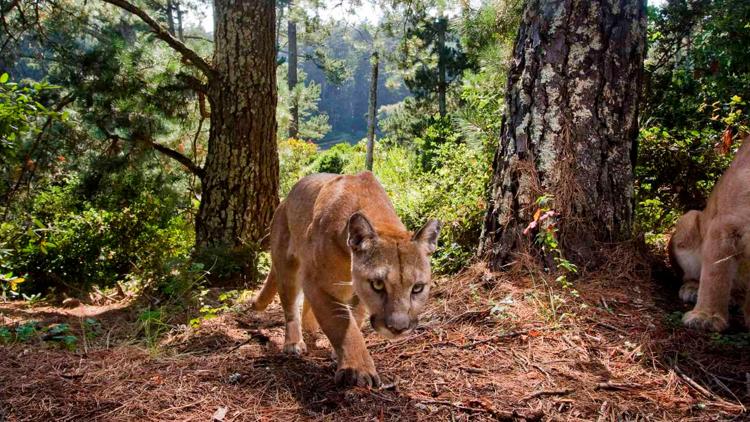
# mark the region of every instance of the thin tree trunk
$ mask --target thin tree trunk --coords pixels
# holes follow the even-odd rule
[[[174,8],[173,1],[171,0],[167,0],[166,6],[167,16],[168,30],[170,34],[174,36],[175,34],[174,15],[173,10],[174,12]]]
[[[447,19],[441,16],[438,21],[438,97],[439,115],[444,118],[446,114],[446,76],[445,53],[445,39],[447,27]]]
[[[202,186],[202,196],[196,226],[196,242],[198,247],[257,247],[267,232],[274,210],[278,203],[279,166],[276,142],[276,128],[275,111],[277,98],[276,83],[276,51],[274,43],[275,0],[257,0],[246,2],[227,0],[214,0],[214,20],[215,24],[213,65],[215,69],[215,76],[210,83],[208,95],[211,106],[209,143]]]
[[[597,263],[602,256],[598,253],[600,242],[615,242],[630,238],[633,213],[633,172],[639,96],[645,45],[646,16],[644,0],[589,1],[577,0],[532,0],[527,3],[514,51],[514,58],[509,74],[500,142],[494,160],[487,213],[479,251],[495,270],[514,260],[516,252],[528,250],[531,239],[523,233],[538,207],[534,202],[543,195],[553,195],[552,206],[559,214],[558,235],[562,250],[567,258],[584,265]]]
[[[297,100],[293,92],[294,88],[297,86],[298,80],[297,68],[298,64],[297,35],[296,23],[293,18],[293,3],[291,0],[289,3],[288,28],[288,73],[287,82],[291,100],[290,109],[289,137],[294,138],[298,137],[299,123],[299,116]]]
[[[372,172],[373,164],[374,144],[375,138],[376,116],[377,94],[378,78],[379,56],[377,51],[372,53],[371,62],[371,81],[369,94],[368,115],[368,129],[367,138],[366,161],[366,169]]]
[[[179,2],[175,2],[174,4],[175,6],[177,18],[177,36],[180,41],[184,42],[183,23],[183,11],[180,7],[180,3]]]
[[[275,32],[275,43],[277,50],[278,51],[280,44],[280,39],[281,25],[283,17],[283,7],[278,7],[277,10],[277,18]]]

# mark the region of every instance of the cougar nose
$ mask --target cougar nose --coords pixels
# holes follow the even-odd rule
[[[386,318],[386,326],[389,330],[395,334],[400,334],[406,331],[410,326],[410,318],[405,314],[395,314]]]

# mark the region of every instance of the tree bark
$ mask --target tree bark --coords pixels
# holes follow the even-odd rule
[[[447,19],[442,16],[438,20],[438,90],[438,105],[440,117],[445,117],[446,113],[446,90],[447,86],[446,79],[445,48],[445,39],[447,28]]]
[[[585,266],[601,262],[600,242],[616,242],[630,238],[633,215],[633,173],[639,96],[645,45],[646,17],[644,0],[589,1],[577,0],[532,0],[527,3],[516,43],[506,91],[506,107],[503,118],[499,145],[494,159],[488,209],[479,250],[493,269],[499,269],[514,259],[516,252],[527,251],[531,241],[523,232],[537,208],[535,202],[541,195],[553,195],[553,207],[558,213],[558,238],[565,257]]]
[[[243,2],[228,0],[214,0],[215,45],[213,64],[216,74],[209,83],[208,96],[211,105],[209,142],[202,188],[202,196],[196,226],[196,243],[198,247],[256,247],[265,236],[278,201],[279,167],[276,140],[275,110],[277,98],[276,84],[275,7],[275,0],[258,0]]]
[[[373,166],[374,144],[376,120],[377,90],[378,78],[379,56],[377,51],[372,53],[371,62],[371,81],[369,94],[368,115],[367,147],[366,150],[366,170],[372,171]]]
[[[288,69],[287,82],[290,95],[290,120],[288,134],[288,138],[297,138],[299,127],[299,116],[297,100],[293,92],[298,82],[298,76],[297,72],[298,63],[297,32],[296,23],[294,20],[293,1],[289,0],[289,5],[288,24],[287,28],[288,32]]]

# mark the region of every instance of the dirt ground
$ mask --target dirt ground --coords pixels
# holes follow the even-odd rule
[[[283,337],[282,314],[277,303],[266,312],[234,311],[203,323],[200,328],[174,330],[156,347],[148,348],[132,339],[138,315],[127,302],[102,307],[83,306],[73,309],[29,307],[19,303],[0,304],[0,326],[13,327],[32,319],[44,324],[67,322],[82,340],[74,352],[41,341],[0,346],[0,421],[110,421],[379,420],[670,420],[750,420],[750,340],[736,314],[729,334],[713,335],[687,330],[679,326],[679,316],[686,308],[677,303],[676,292],[652,281],[651,276],[614,273],[584,276],[577,284],[579,295],[547,286],[542,279],[490,273],[478,264],[459,276],[440,280],[419,330],[407,337],[390,343],[365,327],[368,345],[385,385],[379,389],[340,389],[333,385],[334,364],[323,339],[304,358],[289,357],[279,352]],[[96,336],[82,334],[85,318],[94,317],[101,325]]]

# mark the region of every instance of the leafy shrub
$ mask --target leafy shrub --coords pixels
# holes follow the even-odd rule
[[[414,143],[419,152],[419,158],[421,166],[424,170],[432,170],[441,165],[439,154],[441,147],[445,144],[457,144],[461,136],[454,130],[451,120],[448,118],[436,116],[432,116],[428,121],[428,125],[420,135],[414,139]]]
[[[343,173],[345,168],[351,159],[353,148],[351,145],[345,143],[341,143],[335,145],[329,149],[320,153],[313,166],[316,172],[325,173],[332,173],[339,174]]]
[[[637,181],[636,188],[637,205],[636,210],[636,221],[639,229],[645,233],[649,242],[660,242],[661,234],[668,232],[682,213],[689,209],[703,209],[714,185],[731,161],[736,144],[725,151],[720,150],[722,135],[708,128],[702,131],[688,130],[670,132],[660,126],[653,126],[640,130],[639,158],[635,171]]]
[[[437,271],[450,273],[460,270],[474,254],[481,231],[484,214],[486,210],[485,192],[491,173],[490,157],[480,149],[466,144],[445,143],[436,149],[434,161],[441,164],[434,171],[424,174],[424,200],[421,207],[426,215],[439,219],[444,223],[440,238],[441,246],[433,258]]]
[[[160,272],[169,258],[186,257],[193,240],[193,230],[181,214],[175,212],[176,205],[173,197],[163,192],[140,191],[136,197],[125,201],[119,209],[114,205],[104,208],[88,201],[80,201],[80,186],[75,179],[62,186],[53,186],[34,196],[30,213],[26,220],[16,219],[0,227],[0,248],[11,250],[2,267],[17,274],[26,274],[28,281],[21,286],[24,291],[45,292],[50,288],[81,293],[93,285],[110,286],[130,273],[138,273],[144,278]],[[96,197],[92,202],[101,202]]]
[[[279,142],[280,176],[280,196],[285,197],[297,181],[303,177],[315,171],[312,164],[316,157],[317,147],[314,143],[290,138]]]

